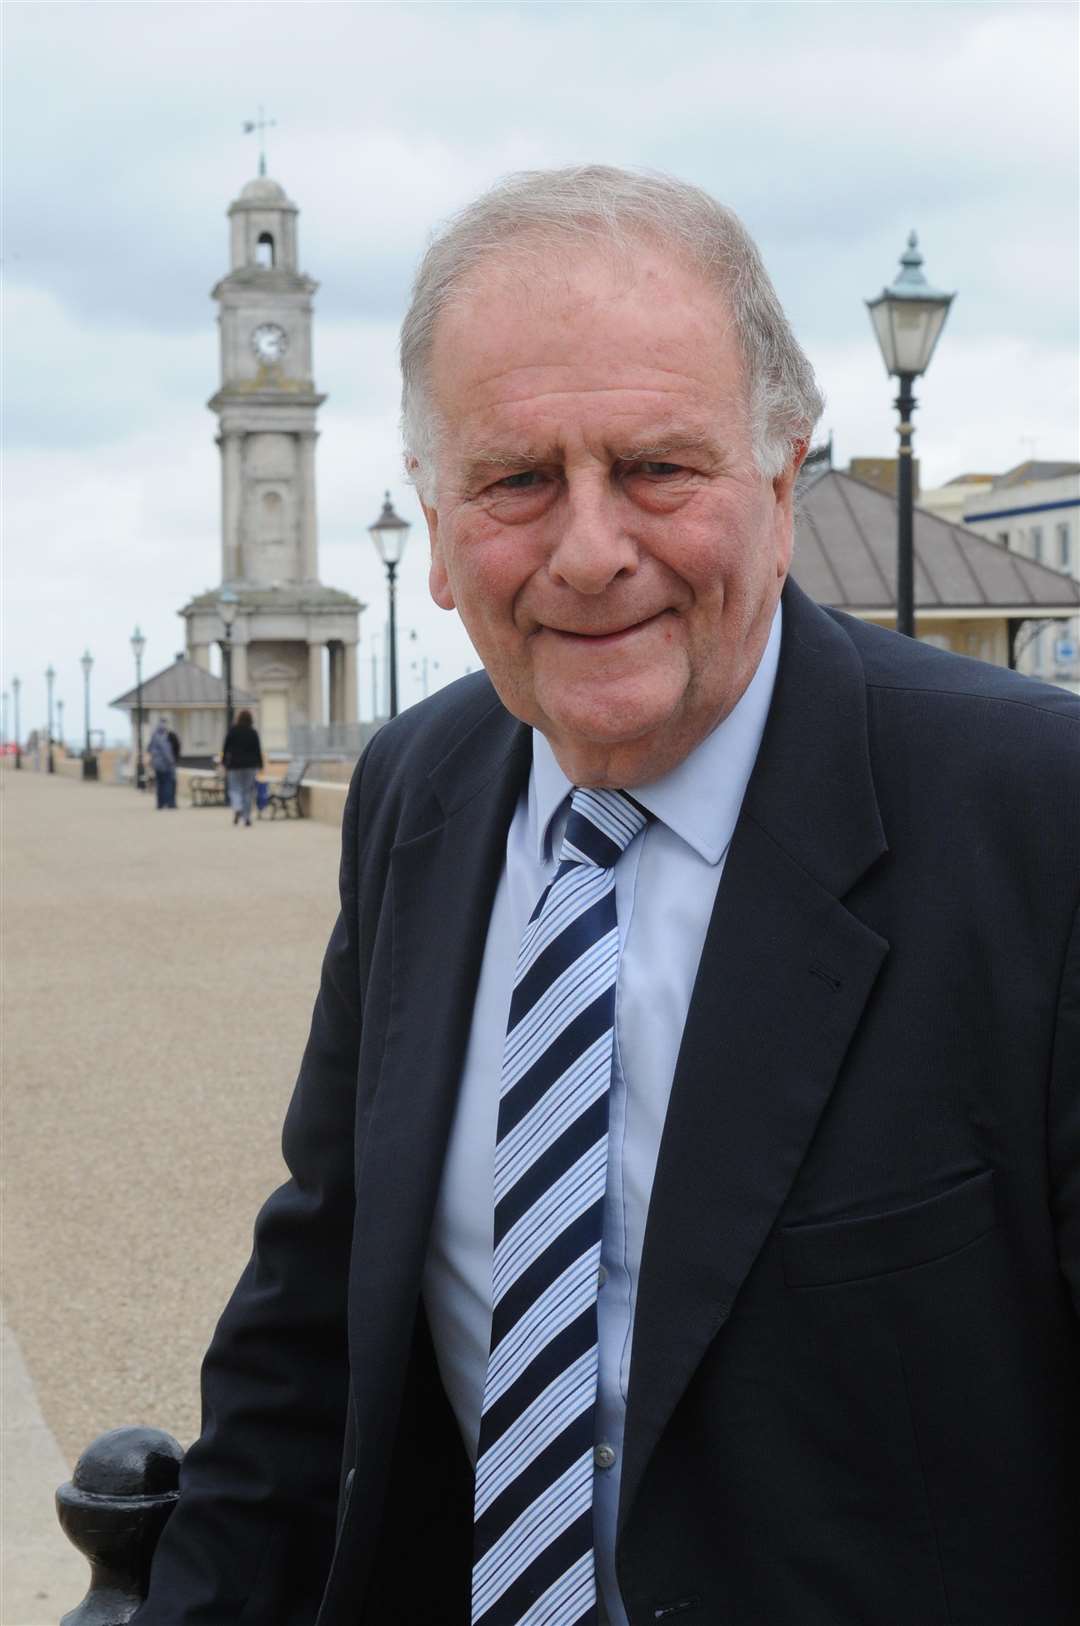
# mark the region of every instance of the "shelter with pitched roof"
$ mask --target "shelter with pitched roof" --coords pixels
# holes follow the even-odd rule
[[[962,524],[918,506],[914,515],[914,580],[917,636],[943,648],[1013,667],[1025,626],[1048,622],[1067,623],[1080,612],[1080,585],[1069,574],[1009,549]],[[818,601],[888,627],[895,624],[897,510],[895,498],[887,492],[833,468],[819,457],[799,484],[792,574],[802,588]]]
[[[226,688],[224,680],[184,657],[181,652],[170,666],[144,680],[141,686],[144,745],[157,722],[165,717],[180,738],[180,762],[186,766],[209,766],[220,752],[226,729]],[[139,691],[134,688],[111,701],[110,705],[127,712],[131,723],[133,750],[135,745]],[[234,711],[243,707],[256,708],[257,696],[247,690],[234,687],[232,693]]]

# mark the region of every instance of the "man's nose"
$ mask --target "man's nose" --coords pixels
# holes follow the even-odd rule
[[[638,547],[626,524],[617,495],[596,481],[577,485],[569,483],[566,496],[554,518],[557,529],[556,541],[549,560],[549,571],[554,581],[583,594],[594,595],[602,593],[618,576],[635,572],[638,565]]]

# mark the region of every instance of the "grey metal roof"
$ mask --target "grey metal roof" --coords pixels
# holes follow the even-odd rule
[[[218,707],[225,710],[226,694],[224,679],[185,659],[178,659],[168,667],[144,680],[142,686],[142,703],[144,708],[167,708]],[[133,688],[108,704],[131,711],[136,705],[137,689]],[[257,696],[234,686],[232,695],[234,706],[255,703]]]
[[[792,576],[810,596],[824,604],[861,613],[894,611],[898,511],[894,497],[833,469],[799,490]],[[916,506],[914,516],[915,600],[917,608],[947,610],[998,609],[1003,615],[1026,616],[1034,612],[1072,614],[1080,607],[1080,584],[1066,574],[1019,555],[961,525]]]

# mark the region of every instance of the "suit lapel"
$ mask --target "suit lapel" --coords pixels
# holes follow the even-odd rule
[[[492,902],[505,855],[506,833],[530,764],[530,735],[496,706],[430,776],[430,795],[403,820],[402,838],[392,850],[389,879],[392,939],[387,1031],[358,1173],[351,1278],[364,1287],[350,1315],[350,1354],[359,1424],[379,1434],[394,1423],[397,1408],[388,1402],[403,1371],[415,1321],[418,1288],[460,1077]]]
[[[857,654],[840,627],[788,585],[780,669],[766,733],[729,854],[703,952],[677,1066],[651,1200],[636,1309],[619,1521],[624,1524],[652,1451],[705,1351],[724,1324],[802,1163],[888,946],[837,901],[886,849],[870,772],[864,678]]]

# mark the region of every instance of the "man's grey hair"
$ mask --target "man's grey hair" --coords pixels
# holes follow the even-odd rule
[[[824,407],[813,372],[788,323],[757,248],[738,217],[699,187],[659,173],[595,165],[510,174],[438,229],[420,265],[401,332],[402,428],[406,465],[423,499],[433,501],[439,425],[428,385],[436,322],[472,272],[486,260],[538,255],[552,248],[604,244],[631,256],[635,245],[645,241],[667,248],[716,287],[725,304],[739,342],[748,380],[753,456],[762,476],[774,479],[788,463],[795,443],[809,439]]]

